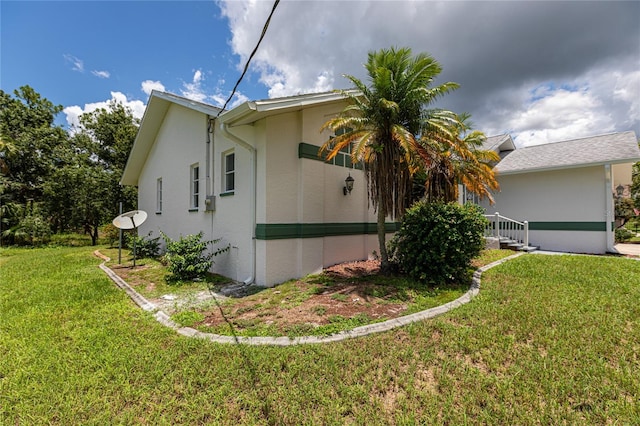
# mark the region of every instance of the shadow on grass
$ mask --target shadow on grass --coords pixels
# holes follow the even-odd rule
[[[276,419],[272,418],[272,407],[266,390],[262,385],[258,371],[256,367],[257,363],[253,361],[250,355],[248,346],[241,344],[233,322],[228,318],[223,309],[216,296],[216,286],[212,283],[208,283],[209,290],[222,317],[228,326],[231,334],[238,348],[250,377],[250,379],[262,402],[261,409],[262,414],[269,424],[276,424]]]

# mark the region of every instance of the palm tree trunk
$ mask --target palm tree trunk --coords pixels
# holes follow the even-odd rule
[[[379,192],[377,210],[377,229],[381,263],[380,268],[380,273],[384,275],[388,274],[390,272],[390,268],[387,250],[386,247],[386,236],[385,227],[386,211],[385,206],[382,199],[382,192]]]

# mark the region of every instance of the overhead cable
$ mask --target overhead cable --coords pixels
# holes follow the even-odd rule
[[[272,17],[280,1],[281,0],[275,0],[274,4],[270,13],[265,23],[260,37],[255,47],[249,57],[244,67],[244,69],[241,75],[237,81],[229,97],[220,111],[218,112],[217,117],[224,111],[229,103],[233,97],[239,85],[246,73],[252,59],[256,53],[262,41],[265,36]]]

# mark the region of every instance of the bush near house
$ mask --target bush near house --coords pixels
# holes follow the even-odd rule
[[[142,237],[135,234],[128,234],[126,240],[126,246],[131,249],[133,249],[135,245],[136,253],[137,258],[155,258],[159,256],[160,252],[160,237],[151,238],[152,231],[150,231],[146,237]]]
[[[485,243],[483,234],[487,221],[481,208],[472,204],[461,206],[455,203],[428,203],[423,201],[415,204],[405,215],[400,229],[389,244],[392,255],[392,261],[405,273],[414,279],[431,284],[467,279],[472,259],[478,256]]]
[[[616,243],[623,243],[630,240],[631,238],[635,236],[635,234],[627,229],[625,228],[619,228],[615,230],[615,239]]]
[[[165,240],[166,246],[166,254],[163,256],[170,274],[167,281],[174,282],[192,280],[202,278],[208,273],[213,264],[213,257],[229,250],[230,246],[225,247],[212,252],[207,252],[207,248],[209,244],[215,244],[221,240],[217,239],[212,241],[202,241],[203,232],[194,235],[180,236],[180,240],[173,240],[161,231],[161,236]]]

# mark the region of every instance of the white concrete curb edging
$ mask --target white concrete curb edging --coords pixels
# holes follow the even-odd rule
[[[152,312],[156,320],[162,324],[177,331],[180,335],[205,339],[218,343],[230,343],[254,345],[263,345],[286,346],[308,344],[336,342],[348,339],[386,331],[440,315],[471,301],[479,292],[482,273],[507,261],[525,254],[520,252],[491,263],[478,269],[474,272],[470,289],[463,295],[457,299],[443,305],[412,314],[381,322],[358,327],[327,336],[279,337],[253,337],[220,335],[209,333],[204,333],[189,327],[181,327],[170,319],[168,315],[137,292],[109,268],[104,264],[111,259],[96,250],[93,254],[105,261],[99,266],[116,285],[125,291],[130,298],[145,311]]]

